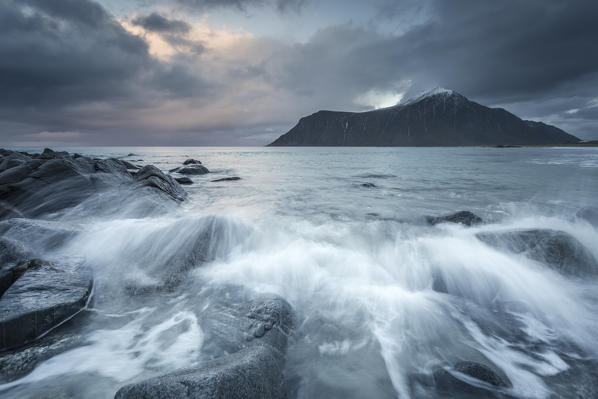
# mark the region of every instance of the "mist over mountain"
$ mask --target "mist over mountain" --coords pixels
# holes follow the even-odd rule
[[[400,103],[395,106],[366,112],[346,112],[322,110],[303,118],[289,131],[270,144],[270,146],[443,146],[555,144],[580,142],[578,138],[556,127],[540,122],[524,120],[501,108],[490,108],[469,100],[464,96],[452,90],[435,89],[418,97]]]

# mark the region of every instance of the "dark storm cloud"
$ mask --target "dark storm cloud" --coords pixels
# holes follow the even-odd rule
[[[411,81],[410,95],[434,86],[453,88],[483,103],[501,105],[516,113],[534,108],[534,114],[521,114],[538,119],[553,112],[549,99],[555,97],[563,99],[561,113],[596,95],[598,64],[598,25],[593,21],[598,12],[598,2],[578,1],[567,2],[521,1],[482,2],[473,0],[441,1],[428,1],[425,8],[428,12],[426,19],[401,35],[389,35],[370,28],[344,25],[327,28],[320,31],[307,43],[289,49],[281,55],[289,64],[278,77],[280,86],[294,87],[296,93],[314,97],[315,101],[323,100],[325,107],[350,107],[349,101],[357,94],[369,88],[388,89],[394,82]],[[399,8],[386,9],[384,19],[393,18],[392,11],[405,12],[405,6],[413,2],[399,2]],[[531,107],[527,102],[534,102],[536,107]],[[541,106],[547,100],[546,108]]]
[[[117,120],[130,109],[141,108],[165,98],[193,96],[206,89],[208,85],[192,73],[187,64],[163,63],[150,56],[146,40],[128,32],[97,3],[87,0],[8,0],[0,3],[0,110],[2,137],[29,129],[58,129],[63,130],[92,128],[104,125],[101,119],[108,116]],[[3,126],[10,126],[11,130],[6,132]]]
[[[371,24],[339,24],[322,28],[305,41],[291,44],[276,37],[242,37],[236,47],[220,51],[197,40],[190,22],[149,11],[125,18],[149,32],[144,37],[132,35],[102,5],[90,0],[7,0],[0,2],[0,132],[1,141],[16,142],[19,134],[67,140],[77,136],[80,143],[149,144],[265,144],[302,116],[320,109],[363,110],[356,100],[371,90],[412,94],[436,86],[450,87],[481,103],[503,107],[523,117],[550,122],[583,138],[598,138],[597,92],[598,82],[598,25],[593,21],[598,12],[598,2],[575,0],[567,2],[541,0],[485,2],[474,0],[402,0],[372,3],[380,8]],[[279,11],[304,8],[316,1],[288,0],[174,0],[154,0],[162,13],[164,4],[184,4],[183,9],[212,10],[224,7],[234,10],[269,7]],[[174,48],[175,54],[164,60],[150,54],[151,32]]]
[[[181,20],[169,19],[155,12],[148,15],[135,18],[132,22],[135,25],[142,26],[145,30],[163,33],[167,33],[180,34],[189,32],[191,28],[187,22]]]
[[[299,10],[304,5],[306,0],[175,0],[180,4],[201,10],[212,8],[218,8],[233,7],[240,10],[244,10],[252,6],[275,6],[279,12],[284,12],[290,10]]]

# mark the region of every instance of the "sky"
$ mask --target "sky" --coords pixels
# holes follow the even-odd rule
[[[198,145],[263,146],[289,130],[300,118],[322,109],[362,111],[388,106],[435,87],[450,88],[481,104],[504,108],[523,118],[551,123],[583,139],[598,139],[598,2],[591,0],[359,0],[1,0],[0,5],[0,146],[53,145]]]

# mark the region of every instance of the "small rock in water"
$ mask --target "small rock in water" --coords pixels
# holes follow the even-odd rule
[[[213,180],[210,181],[212,182],[217,182],[234,181],[241,180],[241,178],[239,177],[227,177],[225,178],[221,178]]]
[[[202,164],[201,161],[190,158],[183,162],[183,165],[197,164],[201,165]]]
[[[185,167],[181,167],[173,169],[169,172],[174,172],[182,174],[196,175],[200,175],[209,173],[209,171],[205,166],[198,164],[192,164],[190,165]]]
[[[374,188],[378,187],[373,183],[367,182],[360,185],[363,187],[368,188]]]
[[[188,185],[193,184],[193,182],[189,177],[183,176],[184,177],[179,177],[174,179],[180,184],[184,185]]]
[[[460,211],[449,215],[433,217],[434,216],[427,216],[426,218],[427,224],[434,225],[442,223],[457,223],[469,226],[475,225],[483,223],[483,221],[480,217],[469,211]]]

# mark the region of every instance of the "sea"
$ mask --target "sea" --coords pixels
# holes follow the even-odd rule
[[[460,147],[454,148],[214,147],[73,147],[53,149],[97,157],[117,157],[139,165],[152,164],[167,172],[189,158],[199,159],[211,173],[192,177],[193,184],[184,187],[189,197],[181,203],[146,212],[147,203],[129,195],[112,195],[100,205],[90,200],[63,214],[46,216],[51,221],[75,228],[78,233],[44,255],[50,260],[73,259],[92,267],[96,281],[93,303],[85,316],[82,344],[46,359],[22,378],[0,385],[0,398],[42,397],[58,387],[78,398],[111,398],[123,385],[202,363],[208,333],[197,317],[190,298],[207,287],[224,284],[282,296],[293,307],[295,320],[286,355],[285,376],[288,398],[442,398],[431,376],[460,362],[484,363],[509,384],[499,388],[485,386],[501,397],[527,398],[582,397],[588,379],[595,382],[598,347],[598,278],[565,273],[523,253],[493,246],[479,239],[481,233],[546,230],[564,232],[579,242],[598,260],[598,227],[579,214],[598,205],[598,148],[548,147],[506,148]],[[197,260],[179,288],[142,295],[142,300],[125,295],[128,283],[151,286],[172,260],[184,255],[198,234],[206,237],[207,255]],[[428,224],[425,217],[470,210],[485,222],[471,227],[452,223]],[[36,153],[44,148],[17,148]],[[214,182],[230,176],[240,180]],[[441,278],[445,287],[438,289],[437,280]]]

